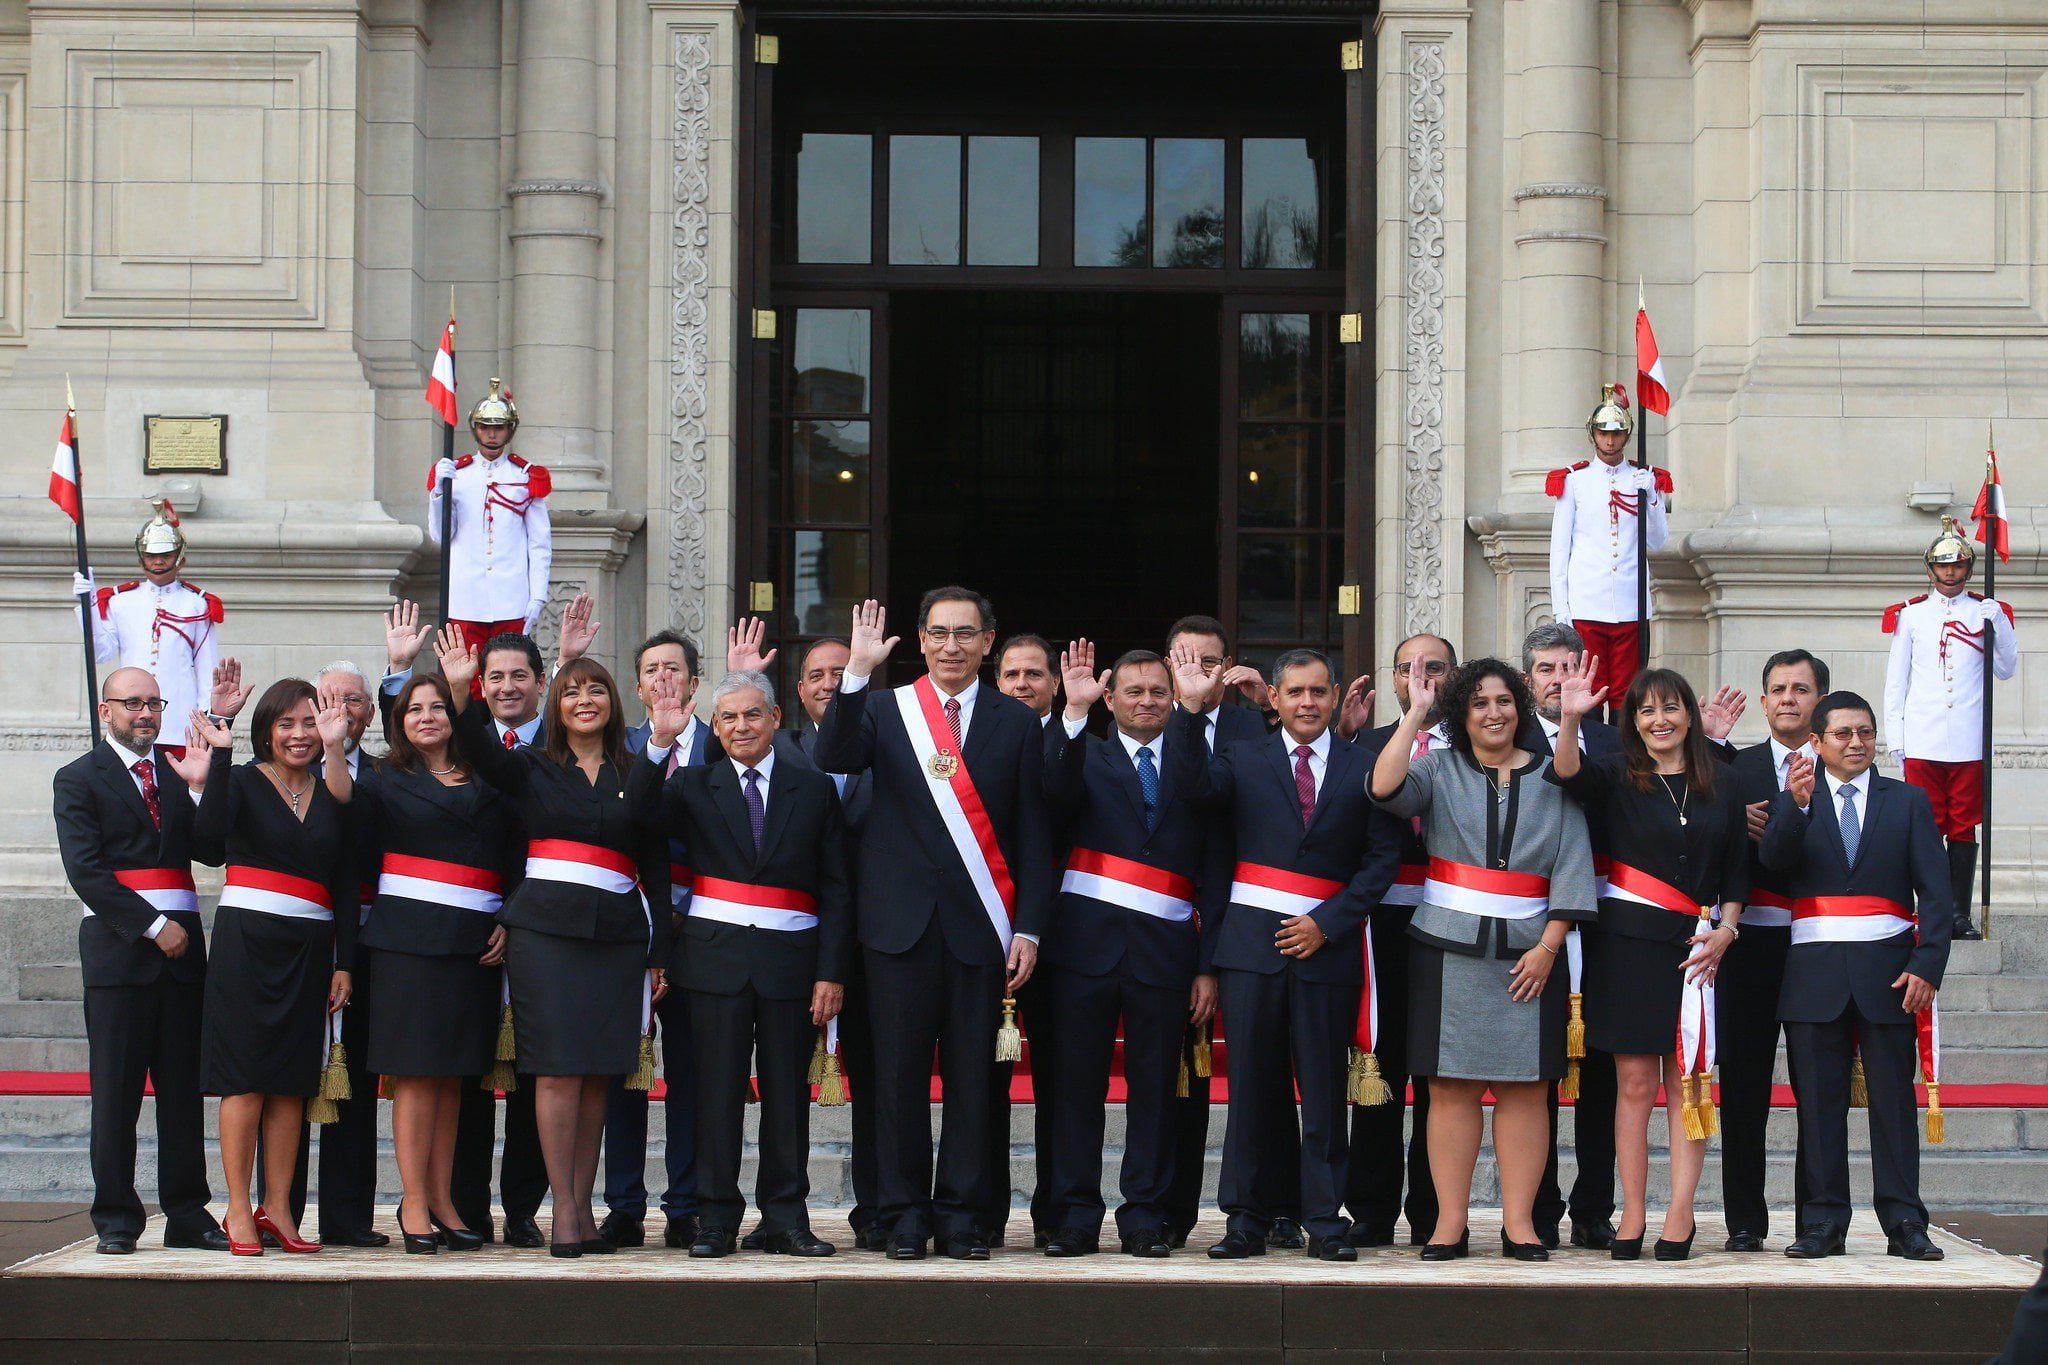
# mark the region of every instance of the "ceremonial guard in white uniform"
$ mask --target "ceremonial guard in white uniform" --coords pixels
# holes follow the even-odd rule
[[[1648,502],[1647,549],[1661,550],[1669,540],[1665,498],[1672,490],[1671,474],[1662,468],[1645,469],[1627,462],[1624,454],[1634,424],[1622,385],[1609,384],[1586,425],[1598,458],[1550,471],[1545,492],[1556,500],[1548,559],[1555,620],[1572,624],[1602,665],[1602,676],[1612,698],[1622,698],[1643,662],[1638,639],[1638,532],[1636,521],[1644,496]]]
[[[166,705],[166,735],[182,739],[184,724],[209,694],[218,657],[216,629],[225,614],[220,598],[178,578],[187,546],[174,509],[166,499],[154,498],[155,515],[139,530],[134,543],[145,577],[99,589],[88,575],[75,578],[74,591],[91,595],[95,660],[145,669],[154,676]],[[164,745],[174,752],[182,752],[182,745]]]
[[[1977,860],[1977,828],[1983,817],[1985,641],[1994,640],[1993,666],[1997,679],[2013,677],[2019,653],[2011,606],[1964,589],[1974,568],[1974,550],[1952,518],[1943,517],[1942,530],[1925,555],[1933,591],[1887,607],[1881,626],[1892,638],[1884,700],[1883,735],[1894,761],[1902,761],[1905,780],[1926,791],[1946,844],[1952,891],[1956,907],[1956,939],[1981,937],[1967,917]]]
[[[531,463],[507,449],[520,419],[510,393],[493,377],[487,395],[473,407],[469,421],[478,449],[459,458],[439,461],[429,475],[428,531],[435,543],[441,541],[443,488],[452,485],[454,493],[450,551],[449,614],[467,644],[480,650],[490,637],[503,632],[530,634],[538,621],[547,597],[552,556],[551,526],[546,500],[552,488],[547,468]]]

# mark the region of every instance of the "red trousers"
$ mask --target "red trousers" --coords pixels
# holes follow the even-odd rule
[[[465,644],[479,652],[479,669],[470,686],[471,697],[480,697],[483,673],[481,652],[488,641],[495,636],[503,633],[524,634],[525,624],[523,617],[506,621],[490,622],[454,620],[449,623],[459,631]]]
[[[1908,758],[1904,759],[1904,779],[1927,792],[1937,825],[1945,838],[1952,842],[1976,843],[1976,826],[1983,821],[1983,766],[1981,760],[1952,762]]]
[[[1576,620],[1571,623],[1584,640],[1589,654],[1602,661],[1597,684],[1608,689],[1607,707],[1610,713],[1618,716],[1627,690],[1642,667],[1643,659],[1639,647],[1638,622],[1616,623]]]

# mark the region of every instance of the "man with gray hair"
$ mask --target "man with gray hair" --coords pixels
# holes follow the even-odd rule
[[[739,1184],[750,1059],[759,1058],[760,1134],[756,1193],[765,1250],[772,1254],[827,1257],[837,1249],[813,1235],[807,1214],[810,1092],[807,1069],[820,1035],[840,1011],[853,941],[852,900],[841,808],[834,784],[826,774],[779,754],[774,742],[781,718],[772,683],[762,671],[730,671],[711,693],[712,727],[724,757],[677,769],[664,780],[669,754],[687,719],[679,680],[660,676],[649,685],[649,730],[644,760],[633,765],[631,796],[641,804],[659,800],[666,834],[685,845],[696,879],[669,970],[688,1011],[695,1055],[698,1228],[689,1249],[694,1258],[719,1258],[733,1253],[746,1202]]]

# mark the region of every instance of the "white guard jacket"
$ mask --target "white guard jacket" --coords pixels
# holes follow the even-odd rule
[[[155,677],[166,704],[159,737],[165,745],[183,746],[192,711],[208,705],[218,653],[216,627],[225,616],[220,598],[180,579],[162,588],[144,579],[96,589],[93,614],[95,660],[146,669]]]
[[[1973,592],[1963,592],[1952,598],[1931,592],[1887,608],[1882,628],[1893,637],[1887,671],[1882,723],[1884,743],[1895,756],[1945,762],[1965,762],[1983,759],[1984,627],[1990,621],[1994,632],[1993,668],[1999,680],[2015,675],[2018,653],[2011,607]]]
[[[534,629],[547,596],[552,555],[551,524],[546,502],[552,483],[547,469],[507,452],[492,460],[474,452],[455,460],[449,615],[456,620],[484,622],[523,620],[526,633]],[[442,488],[438,463],[429,473],[428,533],[436,544],[440,540]]]
[[[1636,514],[1642,491],[1649,488],[1648,548],[1661,550],[1669,540],[1665,496],[1673,489],[1669,472],[1658,467],[1646,471],[1627,461],[1614,467],[1594,459],[1550,472],[1545,491],[1556,500],[1550,547],[1550,571],[1553,611],[1557,621],[1632,622],[1638,619]]]

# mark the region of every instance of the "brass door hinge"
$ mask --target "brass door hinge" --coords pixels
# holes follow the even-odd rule
[[[757,613],[773,612],[775,604],[775,587],[772,582],[750,581],[748,585],[749,599],[749,611]]]
[[[1353,40],[1341,43],[1340,56],[1341,70],[1348,71],[1362,70],[1364,66],[1364,44],[1362,40]]]
[[[1361,614],[1361,600],[1362,596],[1361,585],[1355,584],[1339,585],[1337,597],[1337,611],[1340,616],[1356,616]]]
[[[1341,344],[1360,344],[1364,338],[1364,314],[1360,312],[1340,314],[1339,325],[1339,339]]]
[[[773,309],[757,309],[752,311],[752,335],[753,339],[768,340],[776,339],[777,334],[777,315]]]
[[[754,57],[757,64],[774,65],[779,63],[779,36],[769,34],[757,34],[755,40]]]

